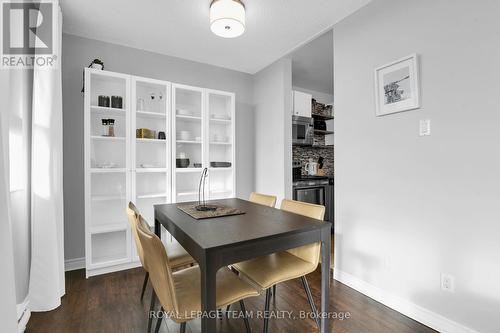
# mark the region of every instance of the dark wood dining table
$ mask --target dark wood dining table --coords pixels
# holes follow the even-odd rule
[[[217,203],[242,210],[246,214],[196,220],[179,209],[176,204],[163,204],[154,206],[155,226],[155,232],[160,238],[162,226],[174,237],[199,264],[201,275],[201,298],[202,312],[209,315],[202,316],[201,323],[202,332],[216,332],[216,319],[214,315],[216,311],[216,274],[219,269],[225,266],[246,260],[316,242],[322,242],[321,313],[321,333],[328,333],[329,321],[329,314],[330,250],[331,224],[281,210],[253,203],[242,199],[232,198],[233,199],[214,200],[209,203]]]

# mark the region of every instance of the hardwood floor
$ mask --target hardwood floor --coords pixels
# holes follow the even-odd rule
[[[146,332],[147,324],[147,311],[149,306],[151,290],[149,285],[142,304],[139,299],[144,272],[141,268],[85,279],[84,270],[66,272],[66,293],[59,308],[53,311],[44,313],[32,313],[26,332],[74,333],[79,332]],[[350,313],[350,319],[331,320],[331,331],[337,333],[384,332],[382,333],[436,332],[429,328],[396,312],[336,281],[332,281],[330,297],[330,311],[341,313]],[[276,300],[271,302],[271,310],[293,311],[296,316],[301,310],[309,311],[309,306],[299,279],[285,283],[278,284]],[[318,332],[314,321],[310,319],[287,319],[270,319],[269,332]],[[218,320],[218,332],[245,332],[243,320],[237,318]],[[320,269],[307,277],[318,308],[320,297]],[[255,312],[263,310],[265,294],[245,300],[246,310]],[[166,325],[162,325],[161,332],[178,332],[178,325],[170,321],[166,321]],[[262,332],[262,319],[252,318],[250,324],[253,332]],[[188,322],[187,332],[200,332],[200,320]],[[235,304],[231,310],[239,310],[239,305]]]

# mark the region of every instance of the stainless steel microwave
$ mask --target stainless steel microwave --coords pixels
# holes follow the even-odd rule
[[[313,118],[297,116],[292,116],[292,145],[298,145],[309,146],[313,145],[314,137],[314,122]]]

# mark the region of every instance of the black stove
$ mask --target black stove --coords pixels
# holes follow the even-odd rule
[[[325,221],[329,221],[332,222],[332,233],[333,231],[333,224],[334,214],[333,199],[334,193],[333,189],[334,181],[333,177],[313,175],[302,175],[302,163],[299,161],[293,161],[292,183],[293,187],[293,199],[299,201],[322,205],[326,206]]]

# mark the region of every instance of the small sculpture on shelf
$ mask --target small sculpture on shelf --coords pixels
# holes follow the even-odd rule
[[[217,208],[217,206],[209,205],[206,204],[205,199],[205,187],[206,179],[208,172],[208,168],[205,167],[202,172],[200,179],[198,198],[198,205],[194,208],[198,211],[215,211]]]
[[[93,60],[88,67],[89,68],[100,70],[104,70],[104,62],[97,58]],[[84,93],[85,83],[85,71],[83,74],[83,86],[81,92]]]

